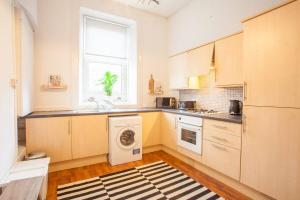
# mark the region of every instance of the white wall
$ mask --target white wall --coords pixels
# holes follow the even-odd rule
[[[277,5],[286,0],[193,0],[187,5],[185,7],[169,18],[168,23],[168,54],[173,55],[207,43],[228,35],[241,31],[242,27],[241,20],[254,15],[259,12]]]
[[[14,89],[10,85],[10,80],[15,74],[14,66],[13,45],[13,37],[14,35],[12,30],[13,26],[11,0],[1,0],[0,3],[0,81],[0,146],[0,184],[4,177],[8,172],[9,169],[15,161],[16,157],[16,146],[15,111],[15,93]]]
[[[79,38],[79,28],[80,6],[132,19],[136,21],[138,30],[139,80],[140,106],[154,106],[154,97],[148,96],[148,81],[152,72],[155,79],[161,82],[164,88],[166,87],[167,66],[167,19],[144,12],[110,0],[38,0],[38,26],[36,32],[36,67],[35,82],[36,80],[35,110],[72,109],[76,105],[77,92],[78,68],[79,66],[78,62],[79,58],[78,52]],[[41,85],[47,83],[49,74],[60,74],[63,80],[68,86],[68,91],[49,92],[40,90]]]

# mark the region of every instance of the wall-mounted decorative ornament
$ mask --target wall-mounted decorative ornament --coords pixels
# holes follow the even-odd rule
[[[62,85],[61,76],[59,75],[50,75],[48,80],[48,84],[42,85],[42,89],[45,90],[61,89],[67,89],[67,86],[63,84]]]
[[[149,95],[162,95],[163,93],[162,87],[160,83],[155,81],[152,74],[151,74],[149,82],[149,86],[148,87],[149,91]]]
[[[148,89],[149,89],[149,94],[154,94],[154,86],[155,82],[154,81],[152,73],[150,77]]]
[[[49,86],[58,87],[56,86],[61,86],[61,76],[59,75],[50,75],[49,78]]]

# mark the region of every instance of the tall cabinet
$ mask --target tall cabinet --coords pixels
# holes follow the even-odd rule
[[[282,7],[245,22],[244,25],[244,64],[243,68],[245,85],[245,98],[244,105],[267,106],[300,108],[300,21],[300,2],[296,1]]]
[[[276,9],[244,22],[244,63],[243,67],[244,75],[244,115],[242,143],[241,182],[276,199],[292,200],[299,199],[300,183],[300,36],[300,1],[294,1]]]

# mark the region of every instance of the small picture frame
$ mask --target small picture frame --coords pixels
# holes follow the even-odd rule
[[[59,75],[50,75],[49,78],[49,86],[53,87],[57,87],[61,86],[61,76]]]

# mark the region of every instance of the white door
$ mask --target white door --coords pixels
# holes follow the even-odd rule
[[[10,83],[10,79],[14,77],[15,75],[13,47],[13,41],[14,36],[13,31],[13,11],[12,0],[1,0],[0,3],[0,81],[0,121],[1,125],[0,136],[0,182],[8,172],[10,168],[15,161],[16,155],[16,147],[15,106],[15,90],[11,87]]]
[[[17,61],[17,78],[19,81],[19,85],[17,89],[17,112],[18,116],[24,116],[32,112],[33,94],[33,85],[34,87],[33,80],[34,80],[33,76],[34,54],[34,34],[33,29],[28,18],[25,13],[22,9],[17,9],[15,13],[16,19],[16,41],[17,55],[16,53]]]

